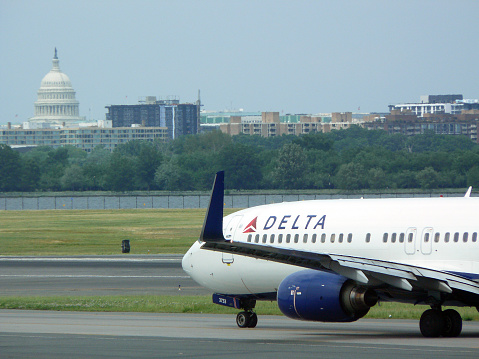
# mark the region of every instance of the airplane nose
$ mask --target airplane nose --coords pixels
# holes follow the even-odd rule
[[[191,249],[186,252],[182,259],[182,267],[185,272],[189,273],[191,268],[191,258],[192,254]]]
[[[191,276],[193,269],[193,261],[194,253],[195,253],[200,250],[199,247],[199,243],[195,242],[182,258],[182,266],[183,270]]]

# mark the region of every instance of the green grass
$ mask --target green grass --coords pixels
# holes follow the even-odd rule
[[[199,236],[204,219],[205,209],[170,210],[162,209],[134,210],[78,210],[60,211],[56,210],[40,211],[0,211],[0,255],[30,255],[34,256],[49,255],[108,255],[121,253],[121,240],[130,239],[131,254],[181,253],[185,253],[190,246]],[[237,210],[225,210],[226,215]]]
[[[184,253],[198,237],[203,223],[205,213],[205,209],[171,210],[106,210],[32,211],[0,211],[0,255],[102,255],[119,254],[122,239],[130,239],[131,254]],[[237,310],[212,304],[210,296],[143,296],[60,297],[0,297],[0,309],[65,310],[78,311],[200,313],[236,313]],[[418,319],[426,307],[389,303],[383,303],[372,308],[367,317],[371,318]],[[256,311],[263,315],[282,315],[274,302],[258,302]],[[464,320],[479,320],[479,314],[475,308],[458,308]],[[237,211],[229,208],[225,214]]]
[[[184,295],[170,296],[137,295],[139,296],[121,296],[55,297],[0,297],[0,309],[46,310],[67,311],[112,312],[139,312],[162,313],[198,313],[221,314],[235,314],[239,310],[213,304],[210,296],[188,296]],[[412,319],[419,320],[420,316],[429,307],[397,303],[383,303],[379,306],[374,306],[365,318],[376,319]],[[262,302],[257,302],[255,311],[260,315],[282,315],[275,302]],[[479,312],[474,308],[455,308],[461,315],[464,321],[479,320]]]

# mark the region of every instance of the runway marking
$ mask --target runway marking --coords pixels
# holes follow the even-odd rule
[[[448,354],[452,352],[456,354],[475,354],[478,352],[472,348],[466,348],[462,349],[443,347],[445,348],[431,348],[422,346],[414,348],[407,348],[408,344],[400,345],[381,344],[375,345],[358,343],[354,345],[346,344],[339,341],[333,345],[329,340],[322,343],[309,343],[306,341],[298,341],[293,344],[297,346],[319,348],[344,348],[365,350],[381,350],[407,352],[436,353],[441,353]],[[104,340],[123,341],[138,340],[138,337],[132,338],[132,336],[126,335],[117,336],[110,334],[97,334],[99,333],[85,335],[84,333],[78,334],[68,333],[53,335],[49,333],[27,334],[23,334],[19,332],[14,334],[5,334],[1,333],[0,337],[9,338],[19,337],[24,338],[49,339],[57,339],[59,335],[76,337],[77,340],[84,339]],[[139,336],[140,340],[144,341],[165,342],[182,342],[186,340],[193,341],[197,343],[216,343],[218,340],[198,337],[185,337],[171,338],[159,336]],[[267,346],[290,347],[292,343],[281,343],[280,340],[271,341],[265,340],[253,340],[249,345]],[[236,339],[229,339],[228,342],[236,342]]]
[[[84,258],[61,257],[56,258],[44,257],[0,257],[0,261],[7,261],[44,262],[129,262],[127,263],[136,262],[149,262],[153,263],[160,262],[181,262],[182,258],[106,258],[82,257]]]
[[[15,278],[184,278],[182,279],[190,278],[190,276],[184,275],[107,275],[85,274],[50,274],[52,275],[46,274],[0,274],[0,278],[6,278],[10,277]]]

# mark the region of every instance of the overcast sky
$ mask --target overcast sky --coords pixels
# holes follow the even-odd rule
[[[33,116],[34,104],[42,78],[51,70],[54,48],[57,47],[61,70],[69,76],[80,104],[80,115],[97,120],[105,117],[105,106],[111,104],[136,104],[141,96],[178,96],[182,102],[195,102],[199,88],[205,110],[221,110],[242,108],[246,111],[279,111],[283,113],[316,113],[338,111],[387,112],[389,104],[418,101],[422,94],[463,94],[465,98],[479,98],[479,1],[410,0],[316,1],[224,0],[170,1],[120,0],[106,1],[0,0],[0,124],[22,122]]]

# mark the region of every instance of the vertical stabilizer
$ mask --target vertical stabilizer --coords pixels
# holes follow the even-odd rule
[[[472,190],[472,186],[470,186],[467,191],[464,197],[469,198],[471,194]]]
[[[209,204],[206,215],[202,231],[200,236],[200,240],[207,241],[221,241],[225,240],[223,234],[223,218],[224,196],[224,170],[216,173]]]

